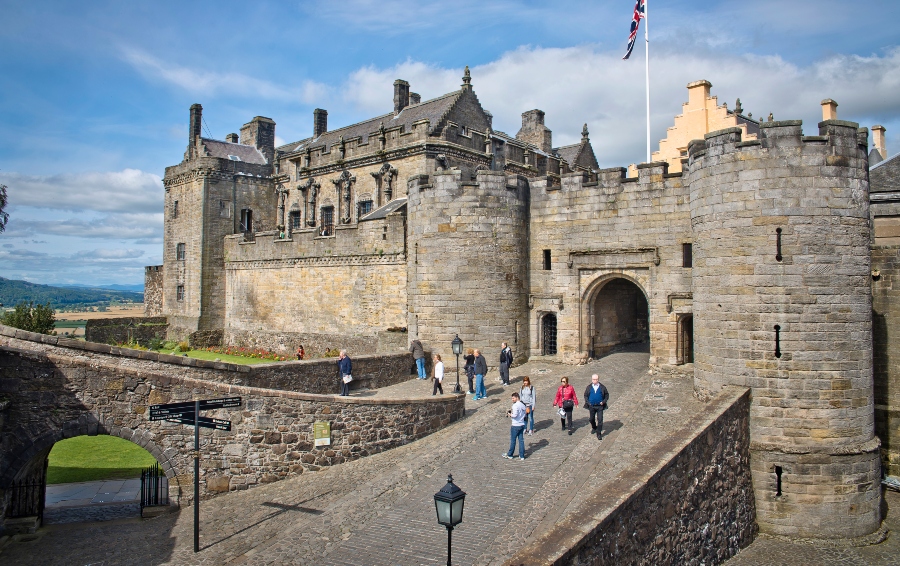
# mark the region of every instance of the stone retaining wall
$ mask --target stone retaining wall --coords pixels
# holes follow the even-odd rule
[[[172,495],[187,500],[192,497],[192,435],[190,429],[178,424],[148,420],[148,406],[155,404],[240,395],[244,400],[240,408],[205,412],[205,416],[231,420],[232,431],[201,430],[201,489],[203,498],[222,491],[242,489],[359,458],[411,442],[452,423],[465,415],[463,395],[406,399],[379,399],[302,393],[229,384],[193,377],[211,373],[209,369],[76,349],[0,336],[0,505],[0,517],[5,515],[6,488],[45,459],[56,441],[80,435],[108,434],[125,438],[146,448],[160,463],[172,481]],[[331,445],[314,447],[313,422],[326,420],[331,426]]]
[[[168,326],[166,317],[159,316],[157,317],[139,317],[94,319],[86,321],[85,330],[85,337],[87,341],[105,344],[111,344],[136,342],[146,346],[153,339],[165,340]]]
[[[507,564],[519,566],[543,565],[713,564],[722,563],[752,542],[756,531],[754,496],[750,470],[749,405],[750,391],[729,386],[709,406],[707,410],[658,445],[644,458],[593,494],[587,494],[580,508],[569,514],[553,529],[522,550]]]

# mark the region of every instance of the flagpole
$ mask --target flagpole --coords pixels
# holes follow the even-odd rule
[[[645,78],[646,100],[647,139],[647,162],[651,162],[650,124],[650,101],[649,78],[649,39],[648,8],[649,0],[645,0],[644,7],[645,33]]]

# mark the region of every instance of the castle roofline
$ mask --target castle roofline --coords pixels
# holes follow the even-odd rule
[[[265,156],[254,146],[206,138],[200,138],[200,143],[205,151],[205,156],[263,165],[268,164]]]
[[[325,132],[317,137],[312,137],[280,146],[276,150],[289,155],[313,146],[326,146],[326,151],[342,137],[347,140],[361,137],[362,143],[366,143],[370,135],[378,131],[383,122],[386,131],[400,127],[405,131],[409,131],[414,123],[424,120],[429,120],[429,133],[432,134],[440,131],[447,114],[464,92],[462,89],[417,104],[405,107],[396,115],[391,112],[353,124]]]

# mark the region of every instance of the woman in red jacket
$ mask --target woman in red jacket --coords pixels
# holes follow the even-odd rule
[[[561,417],[562,431],[567,430],[566,421],[568,421],[568,434],[572,435],[573,431],[572,420],[573,409],[578,405],[578,399],[574,387],[568,384],[568,377],[562,377],[560,387],[558,388],[553,406],[561,408],[565,414],[564,418]]]

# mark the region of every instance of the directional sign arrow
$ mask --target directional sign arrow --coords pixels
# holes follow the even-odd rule
[[[231,421],[220,419],[215,419],[204,417],[200,417],[197,421],[197,425],[201,427],[227,431],[231,431]],[[161,420],[169,422],[187,425],[195,425],[194,417],[179,417],[175,416]]]
[[[193,418],[194,410],[193,408],[178,410],[161,409],[151,410],[150,413],[150,421],[159,420],[164,420],[168,418],[184,418],[188,417]]]
[[[200,400],[200,410],[207,410],[220,408],[237,407],[241,406],[241,397],[230,397],[217,399],[205,400]],[[195,401],[182,402],[154,405],[150,405],[151,415],[157,411],[166,410],[181,412],[185,409],[192,411],[195,407]]]

